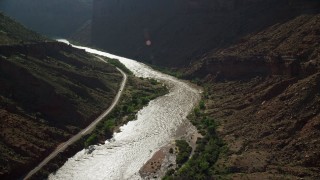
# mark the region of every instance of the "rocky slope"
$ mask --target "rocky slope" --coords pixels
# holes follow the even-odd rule
[[[31,169],[55,148],[74,134],[87,125],[108,107],[117,91],[120,82],[122,78],[121,74],[112,66],[100,61],[83,51],[75,49],[67,45],[53,41],[49,42],[45,39],[31,31],[25,29],[1,14],[0,15],[1,27],[1,38],[7,41],[1,41],[0,48],[0,149],[0,179],[15,179],[20,177]]]
[[[216,80],[223,79],[242,79],[248,77],[254,77],[258,75],[266,76],[269,75],[278,75],[297,76],[304,77],[317,72],[319,65],[319,55],[320,15],[303,15],[285,23],[274,25],[260,32],[248,35],[249,36],[243,38],[233,45],[227,48],[215,50],[206,54],[203,58],[196,62],[190,72],[202,78],[212,78]]]
[[[22,43],[28,43],[41,42],[48,41],[50,40],[46,38],[38,34],[37,34],[21,25],[13,21],[8,17],[0,13],[0,45],[11,45]]]
[[[186,1],[180,0],[173,1],[167,0],[137,0],[128,2],[121,0],[95,0],[93,6],[94,11],[92,23],[92,44],[99,47],[114,53],[123,55],[157,65],[166,66],[182,66],[189,65],[192,60],[209,51],[216,48],[226,47],[245,35],[250,33],[259,31],[269,26],[286,21],[301,14],[319,12],[320,2],[313,0],[270,0],[266,1],[258,0],[228,0],[224,1],[218,0],[201,0],[197,1],[191,0]]]
[[[68,37],[82,27],[86,22],[91,20],[92,10],[92,0],[57,0],[53,1],[47,0],[0,0],[0,10],[23,24],[29,28],[42,34],[52,37]]]
[[[282,24],[277,24],[257,33],[251,34],[244,38],[230,47],[213,51],[207,54],[189,70],[189,77],[198,78],[205,84],[207,93],[206,114],[220,124],[217,131],[226,144],[229,150],[225,153],[220,155],[219,159],[212,170],[214,177],[228,177],[234,179],[281,179],[285,178],[294,179],[320,179],[319,145],[320,101],[320,59],[319,55],[320,25],[320,15],[304,15]]]

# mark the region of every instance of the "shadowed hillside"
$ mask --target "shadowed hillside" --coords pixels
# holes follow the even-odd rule
[[[113,0],[95,0],[93,5],[94,13],[92,23],[92,44],[113,53],[124,55],[156,65],[167,66],[184,66],[189,65],[192,60],[213,49],[222,47],[226,47],[245,35],[250,33],[259,31],[269,26],[287,21],[301,14],[319,12],[320,3],[315,0],[269,0],[265,1],[259,0],[228,0],[224,1],[218,0],[214,0],[210,1],[206,0],[195,1],[191,0],[186,1],[182,0],[137,0],[133,1]]]
[[[0,179],[13,179],[18,178],[35,166],[47,155],[61,143],[65,141],[96,118],[104,110],[110,105],[116,93],[122,78],[121,74],[111,65],[107,64],[88,54],[84,51],[75,49],[68,45],[56,42],[47,42],[44,38],[33,32],[25,29],[20,25],[0,14],[1,38],[0,53],[0,137]]]
[[[0,11],[2,11],[11,17],[15,19],[29,28],[42,34],[52,37],[68,37],[74,33],[83,26],[86,22],[91,20],[92,10],[92,0],[53,0],[55,1],[47,0],[0,0]]]
[[[320,179],[319,149],[320,97],[320,59],[319,55],[320,25],[320,15],[304,15],[282,24],[277,24],[269,27],[262,31],[246,36],[230,47],[213,51],[207,54],[189,69],[189,78],[198,79],[198,83],[202,84],[205,88],[205,110],[192,121],[200,129],[207,134],[198,147],[198,155],[177,172],[179,178],[202,177],[225,177],[233,179]],[[215,159],[210,158],[204,159],[200,157],[207,157],[208,148],[215,144],[214,149],[208,152],[215,154]],[[207,124],[213,124],[218,128],[214,132]],[[223,141],[223,144],[217,139],[217,134]]]
[[[0,45],[7,45],[23,43],[42,42],[48,40],[48,39],[38,34],[37,34],[21,25],[13,21],[8,17],[0,13]]]
[[[189,160],[189,153],[182,152],[183,162],[179,161],[179,168],[171,168],[164,179],[320,179],[320,114],[320,2],[316,0],[152,0],[93,0],[93,18],[74,33],[74,39],[104,49],[109,52],[135,59],[157,66],[178,67],[179,72],[172,72],[204,87],[203,99],[189,118],[203,136],[197,140],[197,147]],[[0,177],[9,178],[20,177],[22,168],[28,170],[60,143],[86,125],[108,105],[116,92],[121,76],[113,67],[95,60],[95,58],[80,50],[76,50],[69,46],[48,40],[16,24],[5,17],[1,17],[0,46],[0,115],[1,119],[0,126]],[[91,33],[92,41],[85,38]],[[100,140],[95,136],[94,141]]]

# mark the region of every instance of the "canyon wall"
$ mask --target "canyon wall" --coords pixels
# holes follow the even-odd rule
[[[191,62],[210,50],[217,48],[224,47],[236,41],[249,33],[256,32],[274,24],[287,21],[301,14],[311,14],[319,11],[319,2],[312,0],[270,0],[266,1],[256,0],[248,0],[244,1],[236,0],[227,0],[229,1],[215,0],[211,1],[207,0],[194,1],[194,0],[185,1],[179,0],[172,1],[166,0],[161,1],[157,0],[137,0],[133,1],[113,0],[95,0],[93,4],[92,37],[92,44],[113,53],[130,57],[152,64],[164,66],[182,66],[189,65]]]

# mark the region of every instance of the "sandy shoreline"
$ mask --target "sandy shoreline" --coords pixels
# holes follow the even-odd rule
[[[192,148],[192,155],[195,149],[197,139],[202,137],[202,136],[192,124],[188,121],[187,122],[180,126],[177,130],[176,138],[170,143],[163,147],[159,150],[155,152],[151,159],[148,160],[140,170],[139,172],[141,177],[146,180],[153,179],[160,179],[165,176],[166,172],[170,169],[174,169],[177,167],[176,162],[176,149],[175,140],[182,139],[182,140],[186,140]]]

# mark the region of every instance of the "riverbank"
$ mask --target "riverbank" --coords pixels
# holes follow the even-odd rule
[[[127,123],[128,121],[133,120],[134,114],[138,111],[151,100],[159,96],[166,94],[167,90],[161,83],[155,82],[152,80],[139,78],[132,76],[128,76],[128,82],[127,87],[124,91],[119,103],[110,115],[105,118],[97,126],[93,132],[85,136],[69,147],[46,165],[43,169],[33,176],[32,179],[40,179],[47,178],[49,174],[54,172],[62,166],[67,160],[69,158],[87,146],[88,153],[93,149],[88,146],[95,144],[102,144],[108,139],[112,138],[112,134],[107,131],[118,131],[120,126]],[[117,120],[112,126],[105,126],[110,124],[110,120],[114,118],[117,114]],[[145,97],[151,98],[147,101],[143,101],[140,99],[145,99]],[[124,112],[125,107],[130,107],[129,111]],[[132,96],[137,97],[141,97],[132,101]],[[136,101],[140,101],[140,104],[135,104]],[[105,127],[112,128],[107,130],[106,131]],[[92,137],[96,137],[93,142]]]
[[[35,42],[31,44],[4,45],[0,47],[0,75],[1,86],[0,99],[0,136],[1,140],[0,147],[1,160],[0,167],[0,179],[19,179],[39,164],[42,160],[50,155],[57,147],[60,144],[67,141],[78,133],[82,129],[86,127],[100,115],[102,111],[108,108],[111,104],[119,89],[122,76],[118,70],[109,64],[101,62],[95,57],[83,51],[58,42]]]
[[[98,179],[140,179],[139,170],[153,155],[156,151],[176,138],[176,133],[178,128],[187,121],[186,117],[198,103],[200,98],[200,91],[181,81],[171,76],[158,72],[143,64],[136,61],[114,55],[89,48],[81,47],[77,48],[84,49],[88,52],[111,58],[117,59],[127,67],[135,76],[143,78],[150,78],[164,83],[169,88],[169,93],[154,100],[144,107],[136,114],[135,119],[120,127],[120,132],[114,134],[113,138],[104,144],[97,146],[93,146],[94,150],[89,154],[84,150],[79,152],[71,158],[54,174],[50,175],[50,179],[87,179],[91,178]]]
[[[48,156],[37,166],[27,174],[24,178],[24,179],[28,179],[32,176],[40,169],[45,165],[58,154],[63,151],[69,146],[77,141],[84,136],[91,133],[96,127],[105,117],[111,113],[116,106],[122,94],[124,89],[127,82],[127,76],[122,70],[117,67],[115,68],[122,74],[123,78],[117,93],[112,102],[110,106],[103,112],[92,122],[84,129],[83,129],[75,135],[73,136],[67,141],[61,144]],[[105,61],[105,60],[99,57],[98,57],[100,60]]]
[[[177,136],[174,141],[173,139],[168,145],[164,146],[159,150],[155,152],[151,159],[148,160],[139,171],[140,174],[143,179],[162,179],[166,175],[169,170],[177,169],[179,167],[177,164],[176,159],[179,152],[178,147],[176,143],[176,140],[182,140],[188,143],[192,150],[190,154],[190,156],[192,156],[196,148],[197,144],[196,144],[198,139],[203,137],[197,130],[190,122],[187,122],[179,128],[177,132]]]

